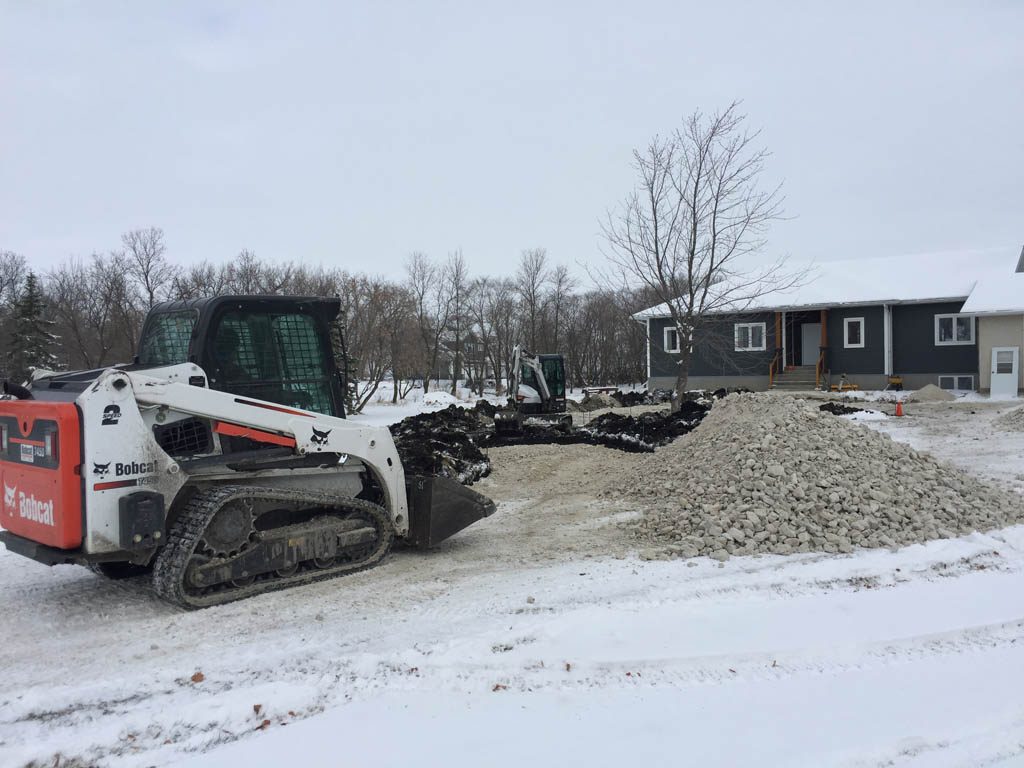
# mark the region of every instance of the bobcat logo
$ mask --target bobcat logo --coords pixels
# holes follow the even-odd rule
[[[311,443],[317,445],[326,445],[328,442],[328,438],[332,430],[320,431],[313,427],[312,432]]]
[[[13,487],[9,487],[4,482],[4,501],[5,507],[13,510],[16,506],[16,500],[17,486]]]
[[[118,405],[111,404],[104,408],[101,425],[117,425],[121,416],[121,411]]]
[[[111,462],[104,464],[100,464],[93,462],[94,466],[93,473],[94,475],[103,476],[107,476]]]

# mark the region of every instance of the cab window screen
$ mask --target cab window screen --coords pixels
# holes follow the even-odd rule
[[[329,372],[323,341],[313,318],[305,314],[287,313],[279,314],[233,312],[223,315],[215,334],[213,355],[220,389],[288,406],[329,414],[333,414]]]
[[[539,392],[540,388],[533,369],[524,364],[521,365],[520,382],[522,384],[531,387]]]
[[[187,362],[190,339],[198,317],[193,310],[157,314],[150,321],[140,347],[139,360],[142,365],[154,365],[158,366],[179,364]]]
[[[553,397],[563,397],[565,393],[564,369],[561,361],[554,359],[542,360],[542,368],[545,380]]]

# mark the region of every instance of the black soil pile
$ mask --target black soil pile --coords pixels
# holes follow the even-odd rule
[[[479,413],[493,419],[498,408],[499,407],[489,401],[480,398],[475,405],[475,410]]]
[[[481,444],[490,447],[509,445],[554,444],[587,444],[607,447],[628,452],[649,452],[691,431],[700,423],[710,406],[696,402],[684,402],[680,411],[649,413],[633,416],[610,412],[594,418],[585,426],[566,432],[547,424],[525,422],[523,436],[507,437],[488,433],[481,438]]]
[[[646,391],[638,391],[622,392],[617,390],[611,393],[611,397],[622,407],[630,407],[638,405],[647,404],[653,402]]]
[[[846,405],[837,402],[832,401],[819,405],[819,410],[833,414],[838,416],[851,414],[860,412],[864,412],[864,409]]]
[[[490,459],[481,450],[474,439],[474,434],[479,433],[482,428],[481,420],[475,411],[452,405],[443,410],[411,416],[389,427],[407,476],[417,474],[447,477],[468,486],[491,472]]]
[[[584,427],[578,428],[578,432],[590,435],[607,445],[630,451],[653,451],[655,447],[664,445],[693,430],[701,421],[709,409],[709,405],[693,401],[683,401],[678,411],[648,413],[632,416],[610,412],[594,418]]]

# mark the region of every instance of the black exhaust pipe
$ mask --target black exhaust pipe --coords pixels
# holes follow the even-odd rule
[[[22,400],[30,400],[34,398],[30,390],[23,386],[6,380],[3,382],[2,389],[4,394]]]

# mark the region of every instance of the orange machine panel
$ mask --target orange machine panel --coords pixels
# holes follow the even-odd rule
[[[0,509],[0,526],[14,534],[51,547],[73,550],[82,544],[81,432],[79,415],[75,404],[26,400],[0,400],[0,480],[3,492],[3,503]]]

